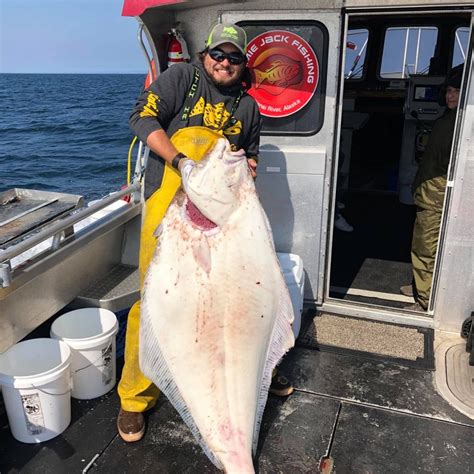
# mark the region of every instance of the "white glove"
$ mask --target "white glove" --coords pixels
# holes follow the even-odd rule
[[[182,186],[185,192],[187,193],[187,187],[189,178],[191,173],[195,166],[195,162],[193,160],[189,159],[182,159],[179,163],[179,169],[181,174]]]

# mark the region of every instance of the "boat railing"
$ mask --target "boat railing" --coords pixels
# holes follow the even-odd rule
[[[62,236],[66,237],[75,224],[94,214],[126,196],[130,195],[133,203],[138,203],[140,199],[141,182],[134,182],[128,186],[102,199],[87,207],[82,208],[55,223],[51,224],[38,232],[11,246],[5,249],[0,249],[0,288],[6,288],[11,285],[12,277],[11,279],[12,269],[11,260],[29,250],[48,239],[52,237],[51,250],[57,250],[60,245]]]

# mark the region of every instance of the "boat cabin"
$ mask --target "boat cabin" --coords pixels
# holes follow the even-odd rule
[[[471,209],[474,202],[473,129],[473,4],[467,1],[397,0],[386,2],[368,0],[234,1],[125,0],[122,15],[137,18],[139,41],[151,79],[158,77],[168,66],[170,39],[179,37],[193,62],[203,48],[210,29],[217,22],[236,23],[247,31],[248,65],[260,74],[250,92],[258,103],[263,119],[256,187],[273,229],[276,252],[300,256],[304,270],[304,308],[297,345],[281,366],[295,384],[296,394],[285,403],[270,399],[257,457],[260,472],[331,472],[331,463],[340,472],[410,472],[415,471],[470,472],[474,429],[474,367],[470,365],[464,336],[472,335],[474,304],[474,234]],[[4,242],[0,256],[1,352],[41,329],[55,315],[72,307],[99,306],[114,310],[124,324],[128,309],[138,297],[138,238],[140,227],[143,172],[149,151],[143,142],[137,146],[135,171],[129,187],[93,205],[36,225],[36,234],[14,235]],[[414,298],[400,293],[400,288],[412,283],[411,245],[416,212],[412,187],[435,121],[445,113],[445,80],[456,65],[463,69],[429,305],[426,311],[411,307]],[[214,472],[166,401],[161,401],[147,446],[157,449],[161,472]],[[125,447],[113,435],[116,394],[101,401],[111,424],[100,452],[85,450],[91,471],[133,470],[134,461],[119,454]],[[141,447],[132,452],[146,460],[150,472],[156,465]],[[38,251],[26,259],[20,257],[33,248]],[[69,466],[77,467],[78,457],[71,457]],[[30,312],[33,295],[37,305],[35,313]],[[88,410],[82,405],[77,420]],[[129,202],[119,200],[126,195],[133,196]],[[186,455],[175,456],[181,447]],[[93,424],[92,414],[84,423]]]

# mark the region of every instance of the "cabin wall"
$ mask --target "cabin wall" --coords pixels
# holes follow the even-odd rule
[[[264,0],[262,1],[254,1],[227,3],[219,6],[214,6],[198,8],[192,8],[176,12],[176,19],[181,22],[181,27],[185,33],[185,38],[189,48],[192,52],[196,53],[204,49],[205,42],[211,29],[219,20],[222,15],[232,11],[236,12],[240,11],[245,12],[253,11],[262,13],[266,11],[265,19],[270,19],[275,14],[279,12],[285,12],[292,13],[298,10],[302,10],[298,17],[301,19],[310,19],[308,10],[313,10],[317,9],[340,10],[343,4],[342,0],[331,1],[329,0],[320,0],[316,1],[306,0],[289,2],[280,0],[269,1]],[[310,17],[314,20],[314,15]]]
[[[448,210],[445,217],[447,222],[445,243],[439,263],[441,268],[437,296],[435,317],[436,325],[439,329],[459,333],[463,320],[469,316],[474,309],[474,244],[473,221],[474,197],[474,144],[472,138],[474,134],[474,99],[473,62],[471,56],[471,66],[465,69],[470,75],[467,93],[464,115],[460,130],[460,137],[453,177],[453,186],[450,193],[451,197]]]

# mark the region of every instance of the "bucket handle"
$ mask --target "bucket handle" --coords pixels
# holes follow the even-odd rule
[[[95,361],[91,362],[85,366],[75,370],[73,373],[75,374],[92,366],[95,366],[96,362],[103,358],[103,353],[107,353],[107,352],[112,345],[113,341],[113,336],[110,340],[109,344],[107,346],[103,351],[101,354]],[[100,367],[100,364],[99,366],[96,367]]]
[[[51,393],[42,389],[42,388],[38,387],[33,384],[31,384],[31,388],[39,391],[46,394],[46,395],[57,396],[62,396],[72,392],[73,388],[73,379],[71,375],[69,384],[69,388],[66,392],[60,393]],[[89,367],[95,364],[98,360],[102,358],[102,355],[94,361],[84,367],[81,368],[74,371],[74,373],[76,373]],[[105,349],[105,352],[107,352],[111,346],[113,342],[113,338],[111,338],[109,343]]]
[[[52,393],[42,389],[42,388],[39,387],[32,384],[31,385],[32,388],[41,392],[47,395],[56,396],[61,396],[66,395],[72,392],[73,388],[73,380],[71,375],[69,382],[69,386],[68,390],[62,393]]]

